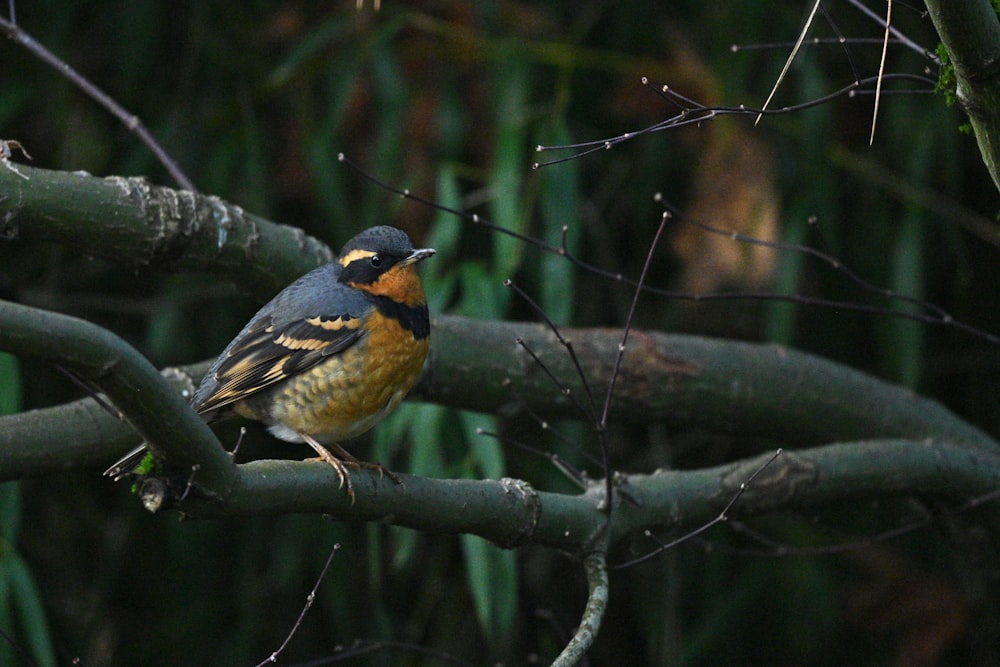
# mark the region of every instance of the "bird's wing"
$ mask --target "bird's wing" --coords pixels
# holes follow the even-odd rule
[[[200,413],[207,413],[238,401],[304,370],[335,354],[342,352],[360,340],[364,333],[361,319],[346,314],[337,316],[317,316],[292,321],[279,326],[273,324],[245,330],[216,363],[210,372],[207,381],[214,381],[214,385],[206,396],[197,396],[193,408]]]

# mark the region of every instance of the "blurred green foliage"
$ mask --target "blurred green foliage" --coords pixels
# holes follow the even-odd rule
[[[873,99],[865,95],[753,124],[747,116],[642,137],[579,160],[532,171],[536,147],[613,137],[663,120],[678,111],[639,83],[642,76],[706,103],[757,106],[767,97],[789,47],[731,53],[729,45],[792,41],[803,17],[800,3],[510,2],[384,2],[379,14],[350,2],[108,3],[45,0],[17,7],[20,25],[143,120],[200,189],[338,245],[364,227],[390,221],[440,252],[424,268],[432,309],[486,318],[537,318],[501,281],[511,277],[559,324],[622,326],[631,291],[517,240],[387,194],[337,163],[342,151],[378,178],[453,207],[477,212],[510,230],[562,245],[595,265],[636,277],[660,218],[654,192],[684,208],[737,206],[748,193],[738,170],[707,176],[733,184],[719,201],[700,201],[697,165],[720,142],[753,152],[748,136],[767,148],[778,226],[773,237],[828,251],[873,283],[930,300],[974,326],[999,330],[996,246],[965,234],[954,219],[992,217],[997,197],[970,138],[958,135],[959,115],[938,96],[902,94],[909,85],[892,84],[882,101],[875,145],[867,146]],[[94,470],[0,486],[0,626],[38,664],[228,665],[256,663],[282,643],[334,543],[341,544],[317,600],[282,661],[318,659],[357,639],[408,642],[448,652],[474,665],[551,660],[578,619],[586,587],[580,567],[564,555],[534,550],[502,551],[475,538],[417,534],[387,527],[332,524],[317,516],[193,523],[143,513],[135,499]],[[962,566],[931,530],[848,554],[785,557],[723,525],[698,542],[612,577],[612,606],[593,655],[595,664],[883,664],[921,646],[944,664],[970,664],[980,639],[973,624],[952,629],[939,619],[970,613],[961,592]],[[989,432],[998,433],[997,349],[955,331],[882,316],[755,300],[691,303],[644,297],[637,325],[787,343],[845,362],[937,397]],[[8,298],[85,317],[124,335],[160,365],[216,355],[257,306],[235,286],[206,284],[202,277],[133,272],[59,248],[1,242],[0,294]],[[552,451],[597,475],[595,440],[584,423],[552,424],[567,440],[548,437],[527,415],[473,415],[437,406],[406,404],[357,449],[393,467],[432,476],[524,477],[540,488],[570,492],[575,489],[543,460],[478,434],[480,427]],[[0,136],[23,142],[38,166],[119,175],[142,174],[171,185],[165,171],[127,129],[8,39],[0,43]],[[683,267],[701,267],[718,289],[772,289],[901,309],[799,254],[778,253],[762,284],[750,282],[739,258],[716,272],[717,250],[680,252],[674,221],[652,267],[652,284],[684,290]],[[616,424],[608,434],[616,467],[631,471],[710,465],[776,445]],[[828,544],[897,527],[914,512],[905,502],[859,503],[820,514],[771,517],[753,526],[784,545]],[[876,70],[879,46],[807,47],[776,100],[776,107],[814,99]],[[62,375],[30,359],[3,361],[0,389],[6,408],[51,406],[79,393]],[[841,2],[828,7],[846,36],[881,37],[881,29]],[[246,456],[307,456],[251,428]],[[364,655],[363,664],[441,664],[414,651],[385,649]],[[936,42],[928,22],[913,14],[899,19],[908,36],[932,50]],[[889,69],[919,73],[928,64],[914,53],[892,46]],[[942,589],[922,618],[905,606]],[[918,643],[923,622],[942,633],[936,645]],[[0,641],[0,664],[17,664],[14,648]],[[638,538],[631,548],[642,553],[653,545]]]

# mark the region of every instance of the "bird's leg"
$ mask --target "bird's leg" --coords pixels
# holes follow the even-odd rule
[[[329,446],[340,458],[343,463],[360,468],[364,468],[378,471],[380,476],[388,476],[394,483],[398,485],[402,484],[402,480],[394,473],[380,463],[376,462],[363,461],[357,458],[337,443],[331,443]]]
[[[355,494],[350,475],[344,464],[344,462],[337,458],[325,447],[309,435],[305,434],[300,434],[304,441],[312,447],[322,460],[329,464],[337,473],[340,478],[340,484],[339,488],[343,488],[346,482],[347,488],[347,492],[351,499],[352,507],[355,501]],[[335,449],[341,454],[346,453],[341,447],[335,445]]]

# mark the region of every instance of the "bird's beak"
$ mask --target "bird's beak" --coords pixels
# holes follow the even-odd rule
[[[432,248],[424,248],[420,249],[415,249],[398,264],[404,266],[413,264],[434,255],[436,251]]]

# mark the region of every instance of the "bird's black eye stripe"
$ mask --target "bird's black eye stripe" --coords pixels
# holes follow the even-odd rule
[[[381,251],[355,259],[345,266],[338,279],[341,283],[371,284],[400,261],[400,257],[390,252]]]

